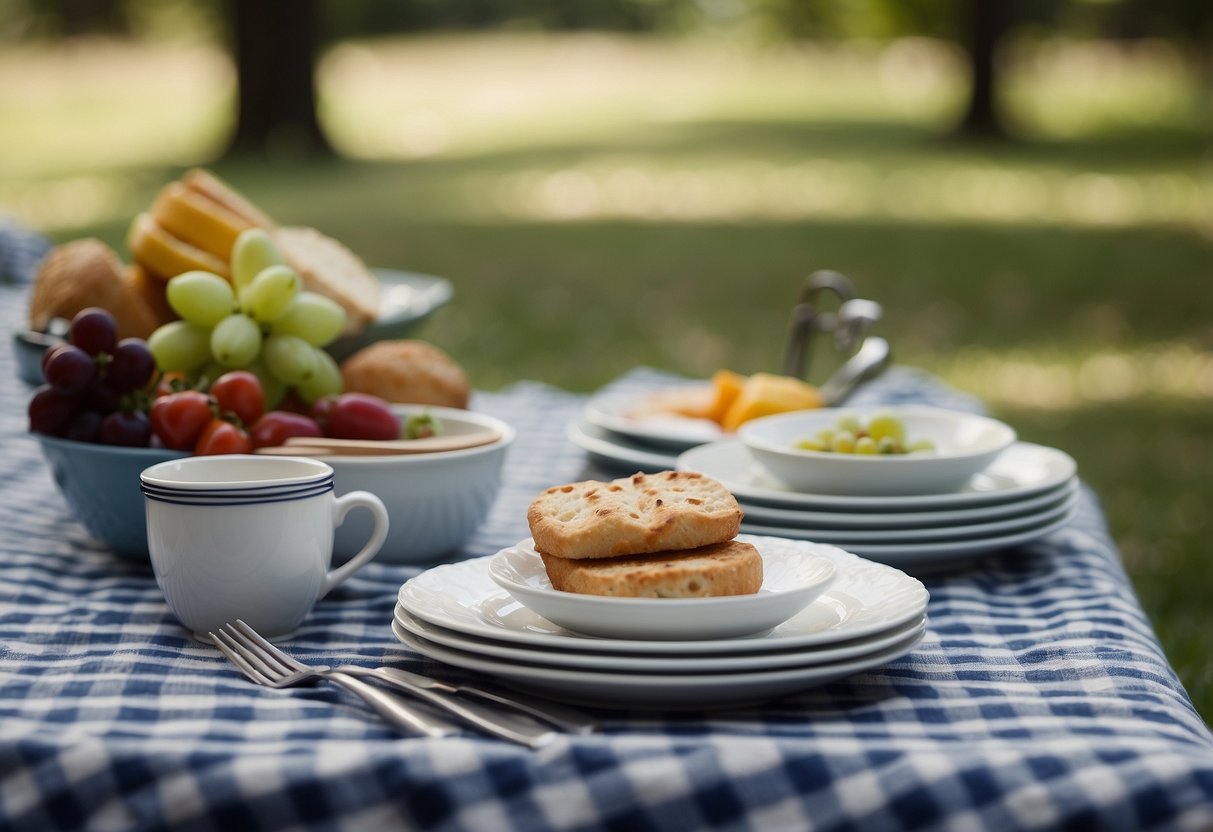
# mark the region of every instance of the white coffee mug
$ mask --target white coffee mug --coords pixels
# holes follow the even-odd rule
[[[215,455],[170,460],[145,469],[140,476],[145,502],[150,557],[156,579],[173,614],[200,639],[209,641],[208,633],[239,618],[267,637],[282,636],[296,629],[317,601],[371,560],[382,546],[388,532],[388,512],[378,497],[364,490],[334,497],[332,467],[310,458],[248,455]],[[367,544],[341,567],[331,570],[334,530],[356,506],[370,509],[375,523]]]

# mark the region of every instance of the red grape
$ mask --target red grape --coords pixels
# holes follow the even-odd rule
[[[47,383],[57,391],[66,395],[75,395],[85,392],[93,383],[96,377],[96,365],[93,358],[83,350],[74,345],[64,345],[55,348],[53,354],[50,354],[43,368],[44,377]]]
[[[156,365],[152,354],[143,340],[135,338],[125,338],[112,349],[111,360],[106,369],[106,379],[109,385],[121,393],[143,388],[151,381]]]
[[[117,325],[111,313],[104,309],[96,307],[89,307],[78,312],[73,318],[69,329],[71,341],[90,355],[95,356],[103,352],[111,352],[117,343]]]
[[[401,434],[400,422],[386,401],[373,395],[351,392],[339,395],[330,402],[324,403],[317,411],[323,415],[323,425],[327,436],[335,438],[373,440],[390,440],[399,439]],[[321,405],[324,399],[316,404]]]
[[[151,434],[150,422],[146,414],[139,411],[116,411],[105,416],[100,425],[99,438],[102,444],[136,447],[148,447]]]
[[[31,431],[51,435],[60,435],[75,412],[77,404],[75,398],[59,393],[48,385],[44,385],[36,390],[28,405],[29,426]]]
[[[296,436],[305,437],[318,437],[324,434],[316,421],[307,416],[292,412],[277,410],[266,413],[255,423],[249,433],[254,447],[276,447],[284,444],[287,438]]]
[[[156,398],[151,405],[149,416],[154,433],[166,447],[181,450],[189,450],[193,448],[202,432],[213,418],[210,400],[206,394],[195,390],[185,390]]]

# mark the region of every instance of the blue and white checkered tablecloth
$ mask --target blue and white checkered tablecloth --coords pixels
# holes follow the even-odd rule
[[[16,381],[12,355],[5,350],[0,367],[0,829],[243,829],[694,829],[764,830],[1007,829],[1213,829],[1213,740],[1164,657],[1122,568],[1094,495],[1084,493],[1078,519],[1043,541],[1003,553],[973,570],[926,579],[931,595],[929,633],[909,655],[883,668],[760,707],[711,713],[600,712],[605,730],[532,751],[469,733],[449,740],[407,738],[389,729],[359,701],[332,685],[277,691],[249,685],[213,649],[193,641],[168,613],[148,567],[118,559],[92,541],[67,510],[24,424],[28,388]],[[541,488],[587,475],[585,456],[564,439],[563,428],[584,399],[540,384],[526,382],[476,398],[473,405],[517,426],[503,493],[465,554],[486,555],[526,535],[524,507]],[[375,563],[323,601],[286,647],[309,659],[370,665],[387,662],[461,678],[399,646],[389,630],[397,589],[416,570]],[[916,372],[898,368],[864,393],[871,400],[918,400],[972,409],[976,403]],[[9,332],[25,310],[22,290],[0,289],[0,320]],[[668,379],[640,370],[618,383],[642,389]]]

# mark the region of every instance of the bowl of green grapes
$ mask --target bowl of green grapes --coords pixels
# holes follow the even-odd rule
[[[862,408],[832,408],[786,413],[751,420],[740,427],[738,436],[758,465],[769,475],[797,492],[842,495],[913,495],[950,493],[961,489],[1016,440],[1016,432],[1003,422],[981,415],[915,405]]]

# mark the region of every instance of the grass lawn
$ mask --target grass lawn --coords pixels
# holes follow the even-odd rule
[[[722,366],[745,372],[777,368],[788,313],[804,277],[817,268],[837,268],[886,308],[882,327],[903,363],[921,366],[980,396],[1027,439],[1065,448],[1100,495],[1130,573],[1171,661],[1206,719],[1213,715],[1213,629],[1209,622],[1213,431],[1213,202],[1207,97],[1168,48],[1043,47],[1018,64],[1007,94],[1022,140],[985,146],[946,137],[964,91],[955,55],[936,44],[752,51],[710,43],[511,36],[343,44],[324,57],[320,74],[324,120],[346,158],[330,164],[225,164],[217,169],[283,222],[314,225],[344,241],[374,264],[446,275],[456,284],[456,299],[422,333],[457,357],[482,389],[528,377],[587,392],[640,363],[701,377]],[[230,125],[232,74],[221,56],[203,46],[121,48],[93,45],[65,55],[26,48],[0,55],[0,163],[0,207],[61,240],[94,233],[120,247],[130,219],[181,166],[211,160]]]

